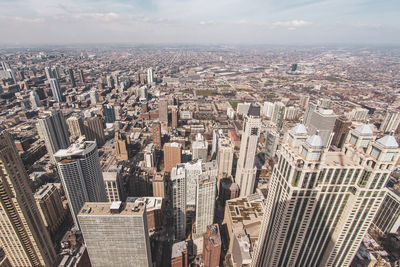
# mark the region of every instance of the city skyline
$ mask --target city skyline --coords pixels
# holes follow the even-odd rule
[[[341,44],[400,44],[399,30],[400,26],[397,22],[400,6],[399,1],[387,0],[378,2],[367,0],[346,1],[342,0],[282,1],[265,1],[255,0],[250,3],[242,0],[230,1],[205,1],[193,0],[184,2],[177,0],[127,1],[123,0],[115,1],[102,0],[100,5],[98,1],[59,1],[19,0],[15,1],[5,0],[0,3],[0,21],[5,27],[0,28],[0,34],[8,37],[1,40],[0,44],[32,44],[117,43],[152,44],[172,43],[195,44]]]

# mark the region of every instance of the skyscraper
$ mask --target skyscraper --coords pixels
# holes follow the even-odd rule
[[[346,139],[347,136],[350,130],[350,126],[352,125],[352,122],[348,120],[346,116],[342,115],[336,119],[335,124],[333,130],[334,135],[332,139],[331,145],[336,147],[338,148],[342,148]]]
[[[40,101],[40,99],[36,91],[34,90],[32,90],[29,95],[32,108],[35,109],[36,109],[42,106],[42,105]]]
[[[103,106],[103,110],[104,118],[106,123],[114,123],[116,119],[114,106],[113,106],[109,104],[104,104]]]
[[[181,152],[182,148],[181,144],[177,143],[173,142],[175,143],[168,143],[164,144],[163,151],[164,149],[164,171],[167,172],[171,172],[172,168],[177,166],[176,165],[180,163],[181,163]]]
[[[171,125],[173,129],[174,127],[174,129],[178,127],[178,107],[176,106],[172,106],[171,119],[172,120]]]
[[[70,145],[69,136],[67,129],[66,122],[61,110],[55,110],[51,111],[48,111],[38,118],[37,129],[40,137],[44,141],[51,160],[55,163],[54,157],[54,153],[61,149],[66,149]]]
[[[153,68],[151,68],[151,67],[147,69],[147,83],[148,85],[152,85],[152,84],[154,81],[153,77],[154,73]]]
[[[69,117],[66,121],[69,131],[72,137],[77,138],[84,135],[84,127],[82,118],[79,116],[76,115]]]
[[[85,83],[85,79],[83,70],[80,70],[79,72],[80,76],[80,80],[84,83]]]
[[[207,226],[213,224],[214,220],[214,214],[216,194],[216,177],[210,176],[212,175],[203,174],[198,177],[196,189],[196,215],[195,232],[198,234],[202,234],[206,232]]]
[[[160,122],[164,122],[168,123],[168,100],[166,99],[164,99],[159,101],[159,118]]]
[[[239,185],[240,191],[240,196],[246,196],[252,193],[254,189],[255,184],[256,172],[257,170],[255,166],[255,156],[257,149],[257,144],[260,133],[261,124],[260,113],[260,107],[252,104],[249,109],[248,114],[244,119],[243,132],[241,140],[241,144],[239,156],[235,178],[236,183]]]
[[[203,257],[204,267],[216,267],[221,266],[220,263],[220,259],[222,243],[219,229],[218,224],[211,224],[213,225],[208,225],[207,228],[206,232],[204,236],[203,247]]]
[[[283,125],[283,121],[285,117],[286,110],[286,106],[281,102],[277,102],[275,103],[274,104],[274,109],[272,115],[271,121],[275,124],[278,130],[282,130],[281,129]]]
[[[104,145],[105,141],[104,127],[102,118],[95,116],[97,117],[90,117],[85,119],[84,124],[84,128],[85,136],[88,141],[96,141],[98,147],[100,147]]]
[[[328,109],[318,108],[318,107],[310,111],[309,115],[305,124],[305,125],[310,133],[316,133],[316,131],[319,131],[319,135],[321,138],[323,142],[324,146],[328,145],[328,142],[334,127],[337,116],[334,114],[332,110]]]
[[[268,159],[273,158],[275,155],[279,142],[279,133],[276,131],[271,130],[267,132],[265,138],[266,142],[265,147],[265,158]]]
[[[9,134],[3,131],[0,135],[0,205],[1,212],[0,223],[0,247],[3,248],[12,266],[53,266],[56,259],[56,254],[52,245],[51,239],[40,215],[34,199],[33,194],[28,183],[29,178],[26,173],[25,168],[17,151],[14,142]]]
[[[199,177],[202,173],[202,162],[201,160],[197,160],[195,161],[191,161],[184,164],[185,168],[187,182],[187,186],[186,190],[187,194],[186,201],[187,205],[187,209],[195,210],[196,204],[196,195],[197,181]]]
[[[386,136],[375,141],[371,128],[367,125],[362,125],[350,132],[342,151],[330,151],[324,144],[321,137],[317,135],[308,136],[303,125],[296,125],[288,134],[278,153],[279,161],[274,166],[258,243],[255,250],[252,266],[349,266],[359,246],[386,194],[384,187],[399,156],[398,145],[393,136]]]
[[[392,131],[396,131],[399,126],[400,122],[400,112],[394,111],[388,111],[385,116],[385,117],[380,126],[379,130],[385,132],[383,133],[388,133]]]
[[[399,231],[400,225],[400,197],[399,193],[391,188],[386,188],[387,192],[386,196],[383,202],[374,219],[373,223],[376,228],[381,232],[386,234],[387,233],[395,233]]]
[[[128,159],[127,138],[125,134],[119,131],[115,133],[115,143],[114,141],[115,147],[115,151],[117,160],[128,160]]]
[[[71,213],[75,223],[75,225],[79,227],[77,216],[80,210],[85,202],[106,202],[107,200],[102,172],[101,170],[97,146],[94,141],[87,141],[83,138],[80,138],[67,149],[61,149],[53,156],[56,158],[58,171],[62,181],[63,187],[66,193]]]
[[[161,149],[162,145],[161,134],[161,124],[157,121],[152,123],[152,134],[153,142],[155,146],[157,149]]]
[[[53,99],[58,102],[63,102],[63,96],[57,79],[51,78],[49,81],[53,96]]]
[[[113,266],[118,267],[135,266],[139,267],[143,266],[152,267],[151,251],[149,239],[146,210],[146,206],[138,203],[123,203],[119,201],[110,203],[85,203],[78,216],[91,264],[94,267]]]
[[[208,145],[207,141],[204,141],[204,137],[199,133],[196,135],[196,139],[192,144],[192,158],[193,160],[200,159],[204,161],[207,161],[208,153]]]
[[[222,137],[221,139],[221,136],[218,140],[217,160],[218,166],[218,173],[220,178],[224,177],[228,177],[232,175],[232,170],[234,151],[234,145],[230,138]]]
[[[186,200],[187,194],[186,190],[187,184],[186,174],[184,164],[180,164],[173,168],[172,169],[171,176],[173,195],[172,193],[173,199],[173,210],[174,232],[174,240],[181,240],[185,239],[186,235]]]
[[[73,69],[69,68],[71,69],[68,69],[69,79],[71,83],[72,87],[76,87],[75,79],[74,76]]]

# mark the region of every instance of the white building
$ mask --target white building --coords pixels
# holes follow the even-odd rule
[[[109,202],[119,201],[123,201],[122,187],[121,182],[121,177],[119,172],[117,171],[109,171],[107,172],[103,172],[103,179],[104,181],[107,198]]]
[[[239,185],[240,191],[240,196],[246,196],[253,193],[255,182],[257,168],[255,166],[255,156],[257,149],[258,137],[259,139],[261,125],[260,110],[259,106],[251,105],[248,114],[244,119],[243,132],[241,140],[241,144],[238,162],[236,172],[235,178],[235,182]]]
[[[328,145],[328,142],[333,131],[337,115],[334,114],[332,110],[315,107],[314,109],[310,111],[309,116],[305,125],[309,133],[313,134],[319,131],[319,135],[323,142],[324,146]],[[311,105],[308,106],[312,107]]]
[[[273,170],[258,242],[254,252],[252,266],[327,266],[344,267],[349,266],[361,242],[386,195],[385,185],[399,157],[398,145],[393,136],[386,136],[375,141],[370,125],[362,125],[350,132],[342,151],[331,151],[325,147],[321,137],[317,135],[308,136],[303,127],[296,126],[286,137],[277,155],[279,159]]]
[[[186,188],[187,195],[186,199],[187,207],[188,208],[194,209],[196,204],[196,186],[198,178],[201,175],[202,171],[202,163],[201,159],[196,161],[192,161],[184,164],[185,172],[186,172],[187,186],[187,190]]]
[[[233,158],[234,154],[234,145],[231,139],[226,137],[223,137],[218,139],[218,151],[217,155],[218,171],[218,176],[221,177],[228,177],[232,175]]]
[[[145,164],[147,168],[151,168],[155,167],[155,151],[154,144],[152,143],[146,146],[144,150],[144,158]]]
[[[355,108],[350,112],[349,117],[348,115],[349,120],[360,122],[366,122],[368,118],[368,110],[363,108]]]
[[[201,174],[197,180],[196,201],[196,213],[195,234],[202,234],[206,232],[207,226],[213,224],[214,220],[215,199],[216,195],[216,184],[217,180],[216,180],[215,176],[211,176],[206,174]]]
[[[182,240],[186,238],[186,200],[187,194],[186,189],[187,185],[187,181],[185,169],[185,164],[178,164],[176,167],[172,168],[171,175],[172,186],[173,192],[173,210],[174,232],[174,240]]]
[[[269,117],[267,118],[271,118],[273,114],[274,108],[274,103],[270,102],[264,102],[263,110],[264,116]]]
[[[104,182],[100,164],[96,141],[86,141],[82,137],[66,149],[61,149],[54,154],[57,164],[58,171],[67,197],[71,213],[76,226],[79,226],[77,215],[85,202],[107,202],[107,199]]]
[[[63,96],[57,79],[52,79],[54,78],[50,79],[49,80],[49,81],[51,88],[53,96],[53,99],[58,102],[62,102],[63,100]]]
[[[147,83],[148,85],[152,85],[154,81],[153,77],[154,73],[153,68],[152,69],[151,67],[147,69]]]
[[[196,140],[192,143],[192,158],[193,160],[200,159],[204,161],[207,161],[208,157],[208,142],[203,140],[205,139],[203,137],[199,132],[196,136]]]
[[[248,114],[248,113],[251,103],[238,103],[237,108],[237,112],[238,114],[243,116]]]
[[[378,229],[383,233],[395,233],[399,231],[400,225],[400,197],[399,193],[391,188],[386,188],[387,194],[377,214],[374,219],[373,223],[376,227]]]
[[[386,132],[384,133],[389,133],[396,130],[399,126],[400,122],[400,112],[392,111],[388,111],[379,129],[381,131]]]
[[[274,104],[274,108],[271,120],[276,126],[279,131],[282,128],[284,117],[285,119],[286,107],[282,102],[275,102]]]
[[[34,90],[33,89],[30,93],[30,102],[33,109],[36,109],[42,106],[41,102],[40,101],[39,97],[36,91]]]

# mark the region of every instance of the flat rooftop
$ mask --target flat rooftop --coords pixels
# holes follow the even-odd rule
[[[183,252],[187,249],[187,245],[186,241],[180,241],[182,242],[178,242],[174,244],[173,244],[172,248],[171,259],[178,258],[176,257],[181,257]]]
[[[121,207],[119,212],[111,212],[111,207],[116,208],[115,202],[110,203],[108,202],[86,202],[83,206],[78,215],[81,216],[143,216],[145,209],[145,204],[141,205],[137,203],[128,202],[124,203],[121,203]]]

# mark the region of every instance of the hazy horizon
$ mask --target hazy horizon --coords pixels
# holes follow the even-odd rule
[[[0,29],[0,44],[13,45],[47,45],[120,43],[137,44],[182,44],[215,45],[225,44],[242,45],[326,45],[400,45],[400,25],[397,19],[400,14],[400,2],[395,0],[374,1],[370,0],[285,0],[281,1],[269,0],[264,1],[224,0],[217,1],[205,0],[191,0],[187,1],[177,0],[102,0],[98,1],[90,0],[54,0],[1,0],[0,5],[0,21],[2,25]]]

